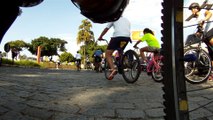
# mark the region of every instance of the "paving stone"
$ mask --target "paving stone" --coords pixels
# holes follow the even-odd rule
[[[147,114],[149,118],[160,118],[166,115],[165,114],[163,111],[163,108],[156,108],[154,109],[149,109],[145,110],[146,116]]]
[[[140,119],[144,119],[145,117],[145,113],[143,111],[139,110],[125,109],[120,109],[116,110],[116,111],[119,119],[120,118],[125,118]]]
[[[4,114],[10,110],[1,106],[0,107],[0,115]]]
[[[36,108],[29,107],[20,112],[22,113],[22,114],[27,116],[34,117],[38,119],[47,120],[50,118],[51,118],[51,117],[53,114],[53,112],[48,111],[48,110]]]
[[[103,116],[104,117],[115,117],[115,110],[111,109],[89,109],[84,112],[82,112],[83,115],[94,116],[99,117]]]

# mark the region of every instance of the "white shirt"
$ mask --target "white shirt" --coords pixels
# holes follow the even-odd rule
[[[118,37],[119,36],[126,37],[130,37],[130,24],[129,20],[123,17],[120,17],[117,21],[108,23],[107,26],[107,28],[111,29],[109,28],[113,27],[114,28],[113,37]]]
[[[184,22],[184,26],[188,26],[198,24],[200,21],[205,19],[205,10],[201,10],[200,13],[200,14],[197,18],[193,18],[189,21],[186,21]],[[208,22],[206,23],[205,23],[203,27],[205,32],[209,31],[212,27],[213,29],[213,25],[212,22]],[[207,21],[212,21],[213,19],[213,15],[212,17]],[[190,27],[195,29],[193,30],[196,30],[196,27],[198,26],[194,26]],[[211,10],[210,12],[212,12]]]
[[[186,40],[187,36],[190,34],[192,34],[196,32],[197,30],[197,25],[195,24],[199,24],[197,23],[205,18],[205,8],[204,10],[202,9],[201,8],[200,14],[198,18],[193,18],[189,21],[184,21],[183,25],[184,27],[184,40]],[[205,23],[203,27],[205,32],[211,29],[212,27],[213,29],[213,23],[211,22],[207,23]],[[184,16],[185,17],[184,20],[189,16],[191,15],[191,11],[189,11],[188,9],[184,11],[187,13],[189,13]],[[212,16],[209,21],[212,21],[213,20],[213,16]],[[196,26],[186,27],[187,26],[191,26],[189,25],[194,25]],[[212,13],[212,10],[211,11]]]
[[[77,59],[81,59],[81,54],[77,53],[75,57]]]

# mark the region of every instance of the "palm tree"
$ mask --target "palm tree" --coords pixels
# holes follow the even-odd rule
[[[84,63],[85,66],[85,60],[87,45],[91,42],[95,42],[93,31],[91,31],[92,26],[91,22],[87,19],[83,20],[82,19],[82,23],[79,27],[79,31],[77,35],[77,43],[78,45],[82,43],[85,44],[80,47],[83,47],[84,61],[83,59]]]

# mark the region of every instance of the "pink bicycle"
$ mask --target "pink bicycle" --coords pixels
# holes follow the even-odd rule
[[[148,60],[146,64],[141,64],[141,67],[142,71],[147,72],[147,74],[152,76],[153,80],[157,82],[161,82],[163,81],[162,70],[163,61],[162,63],[163,56],[160,54],[160,50],[156,50],[158,51],[150,52],[151,53],[148,57],[147,55]]]

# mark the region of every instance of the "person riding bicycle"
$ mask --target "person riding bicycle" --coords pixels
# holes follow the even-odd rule
[[[93,57],[94,55],[94,63],[95,69],[98,73],[99,69],[99,66],[101,66],[102,56],[103,53],[102,50],[98,49],[94,52]],[[102,71],[103,70],[99,71],[102,72]]]
[[[143,30],[143,34],[145,34],[137,41],[133,47],[135,48],[139,48],[136,46],[141,42],[147,41],[146,42],[148,46],[147,46],[140,48],[140,53],[142,60],[142,64],[148,63],[146,62],[148,61],[147,58],[145,56],[144,52],[152,52],[159,51],[160,49],[160,44],[158,40],[154,35],[153,31],[148,28],[146,28]]]
[[[130,27],[131,27],[130,23],[128,19],[122,16],[118,19],[118,20],[113,22],[109,22],[106,27],[102,32],[99,37],[98,40],[102,40],[104,35],[108,32],[108,31],[112,26],[114,29],[114,31],[113,36],[112,36],[106,51],[106,59],[108,63],[111,70],[111,74],[108,76],[108,80],[112,80],[117,73],[117,68],[116,70],[113,63],[112,54],[114,51],[119,49],[124,50],[128,43],[131,42],[130,33]]]
[[[78,50],[76,56],[75,54],[76,63],[77,67],[80,67],[77,69],[81,69],[80,65],[81,67],[81,55]]]
[[[194,16],[190,21],[190,22],[194,24],[193,22],[195,22],[197,25],[198,23],[200,28],[201,26],[203,30],[202,31],[198,31],[194,34],[189,35],[186,41],[186,43],[193,42],[193,40],[200,40],[200,37],[202,33],[203,31],[205,35],[205,38],[204,43],[207,44],[208,48],[209,55],[211,58],[211,62],[212,60],[211,64],[213,65],[213,30],[212,17],[212,13],[208,7],[204,12],[205,13],[201,13],[204,11],[201,12],[201,8],[199,4],[195,2],[194,2],[190,4],[189,8]],[[213,75],[210,76],[212,79]]]

